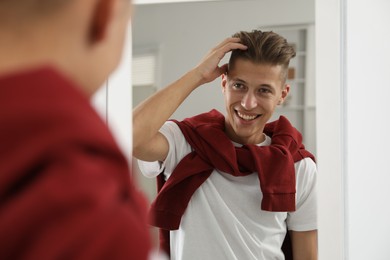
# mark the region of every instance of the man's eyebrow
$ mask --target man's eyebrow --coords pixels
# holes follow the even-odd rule
[[[274,87],[272,85],[268,84],[262,84],[259,86],[264,87],[266,87],[274,89]]]
[[[244,80],[239,78],[234,78],[234,77],[229,79],[242,83],[248,83]]]
[[[248,83],[244,80],[240,78],[237,78],[233,77],[229,79],[239,83],[247,84]],[[271,89],[275,89],[275,87],[273,85],[265,83],[258,85],[258,87],[267,87]]]

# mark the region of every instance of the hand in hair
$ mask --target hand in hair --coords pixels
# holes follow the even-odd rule
[[[237,49],[246,50],[248,47],[240,43],[240,39],[235,37],[231,37],[226,39],[209,51],[207,55],[203,59],[195,68],[199,74],[201,79],[201,84],[207,83],[212,81],[222,74],[226,72],[227,68],[227,64],[223,64],[222,66],[219,66],[220,61],[224,58],[225,55],[233,50]]]

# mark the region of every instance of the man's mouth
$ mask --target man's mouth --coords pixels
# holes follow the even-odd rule
[[[250,121],[255,119],[259,117],[261,115],[252,115],[244,114],[236,110],[235,111],[239,118],[240,118],[246,121]]]

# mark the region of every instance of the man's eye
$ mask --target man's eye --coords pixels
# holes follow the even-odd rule
[[[238,89],[242,89],[244,86],[240,83],[234,83],[233,86],[233,88]]]
[[[271,93],[271,90],[267,88],[260,88],[258,91],[260,92],[258,93],[265,94]]]

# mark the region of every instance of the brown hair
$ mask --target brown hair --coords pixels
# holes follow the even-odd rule
[[[292,45],[288,43],[286,39],[278,34],[271,31],[265,32],[258,30],[254,30],[249,32],[242,31],[235,33],[232,37],[240,38],[242,44],[246,45],[249,49],[245,50],[241,50],[237,49],[232,51],[229,61],[229,69],[233,68],[234,64],[237,59],[243,59],[248,60],[256,64],[260,64],[281,65],[283,69],[282,77],[284,81],[286,80],[289,63],[291,58],[295,57],[296,53]]]

